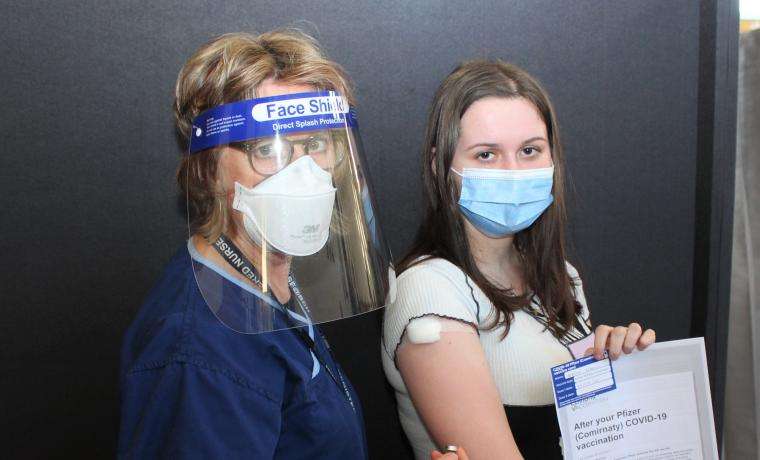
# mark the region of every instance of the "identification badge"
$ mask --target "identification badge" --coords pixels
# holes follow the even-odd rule
[[[594,341],[595,337],[594,332],[582,338],[566,344],[566,346],[570,351],[574,359],[577,359],[583,357],[586,350],[594,347]]]

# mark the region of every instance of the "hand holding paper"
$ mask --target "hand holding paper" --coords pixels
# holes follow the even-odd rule
[[[628,354],[632,353],[635,349],[643,350],[654,343],[656,339],[655,331],[647,328],[644,332],[638,323],[632,323],[627,327],[620,326],[614,327],[606,325],[600,325],[596,327],[594,334],[594,348],[589,348],[586,352],[587,356],[593,354],[597,360],[602,360],[606,349],[610,358],[615,361],[622,353]]]

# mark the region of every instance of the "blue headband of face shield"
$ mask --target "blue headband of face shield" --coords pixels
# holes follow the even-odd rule
[[[347,127],[355,128],[357,124],[355,109],[349,106],[345,98],[333,91],[321,91],[289,94],[246,100],[218,106],[205,111],[193,120],[189,151],[190,155],[216,146],[292,132],[321,130]]]

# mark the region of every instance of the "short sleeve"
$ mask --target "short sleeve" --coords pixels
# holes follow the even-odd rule
[[[590,312],[585,295],[581,278],[578,271],[573,265],[566,261],[567,272],[570,277],[573,286],[575,297],[582,307],[581,316],[590,327]]]
[[[263,393],[244,385],[218,370],[186,362],[173,362],[161,367],[128,374],[124,382],[119,447],[119,458],[272,458],[277,444],[281,423],[280,404],[270,399]]]
[[[440,259],[433,259],[418,264],[404,271],[397,279],[397,293],[395,301],[386,308],[384,320],[383,339],[387,353],[395,358],[395,351],[409,322],[413,319],[429,315],[434,315],[458,320],[478,326],[479,322],[477,307],[465,275],[459,268],[448,262]]]

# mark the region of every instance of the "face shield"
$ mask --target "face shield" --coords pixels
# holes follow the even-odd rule
[[[207,214],[218,222],[203,222],[202,228],[219,230],[204,238],[191,216],[189,221],[190,241],[188,246],[198,287],[209,308],[224,325],[240,333],[253,334],[348,318],[379,308],[392,299],[395,281],[390,252],[375,218],[376,212],[366,173],[354,109],[339,95],[333,92],[309,92],[260,98],[223,105],[204,112],[194,120],[189,155],[211,155],[206,164],[216,164],[213,184],[208,185],[219,211]],[[188,194],[188,210],[197,208]]]

